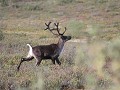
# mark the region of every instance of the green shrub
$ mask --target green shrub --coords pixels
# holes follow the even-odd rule
[[[4,36],[1,30],[0,31],[0,41],[4,39]]]
[[[120,39],[115,39],[117,40],[114,40],[109,43],[108,44],[104,49],[103,52],[105,55],[106,56],[111,57],[111,58],[119,60],[120,56]]]
[[[34,6],[30,5],[32,6],[29,5],[26,9],[31,11],[34,10],[43,10],[43,8],[42,8],[38,5],[32,5]]]
[[[25,2],[21,2],[17,3],[13,3],[12,6],[14,8],[18,8],[22,10],[28,11],[32,11],[43,10],[42,4],[39,2],[29,2],[23,3]]]
[[[83,36],[85,33],[84,29],[85,31],[85,23],[81,21],[74,20],[70,20],[67,25],[68,29],[69,29],[69,33],[70,33],[72,37],[78,37],[76,38]]]
[[[109,0],[95,0],[96,3],[98,3],[102,4],[107,2]]]
[[[1,4],[1,6],[8,6],[9,4],[8,5],[8,0],[0,0]]]
[[[106,79],[105,78],[101,79],[96,82],[97,84],[95,89],[99,90],[103,89],[101,90],[109,90],[109,89],[113,83],[112,82],[110,79]]]
[[[73,2],[73,0],[59,0],[63,3],[69,3]]]
[[[59,3],[60,5],[72,3],[74,0],[60,0]]]

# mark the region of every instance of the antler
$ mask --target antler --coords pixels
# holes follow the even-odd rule
[[[49,27],[52,22],[47,23],[49,24],[45,23],[46,27],[47,26],[44,30],[45,30],[49,29],[50,31],[50,27]]]
[[[66,30],[61,34],[64,35],[65,31],[66,33],[67,28],[65,27],[64,29]]]
[[[55,27],[56,28],[50,28],[50,25],[52,22],[47,23],[49,24],[45,23],[46,27],[47,26],[44,30],[50,30],[48,31],[52,32],[52,34],[59,36],[59,35],[63,35],[66,31],[67,30],[65,26],[65,31],[62,33],[60,33],[59,23],[57,22],[58,23],[54,23]],[[53,30],[57,30],[57,33],[59,34],[54,33]]]

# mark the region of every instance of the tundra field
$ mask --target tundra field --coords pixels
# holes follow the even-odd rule
[[[120,0],[0,0],[0,90],[82,90],[83,86],[87,90],[120,90]],[[64,27],[67,27],[66,35],[72,36],[72,39],[65,43],[64,49],[59,57],[61,63],[60,67],[58,64],[54,65],[52,64],[51,60],[43,60],[39,66],[35,66],[35,58],[31,61],[22,63],[19,73],[17,70],[17,67],[22,57],[26,57],[28,52],[28,48],[25,44],[29,44],[33,46],[40,45],[47,45],[53,43],[57,43],[59,38],[50,33],[50,31],[44,30],[45,26],[45,23],[50,22],[48,21],[55,22],[59,22],[61,30],[64,30]]]

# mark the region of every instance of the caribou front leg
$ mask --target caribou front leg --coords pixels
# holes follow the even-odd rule
[[[51,59],[53,64],[55,64],[55,59]]]
[[[54,65],[56,60],[57,64],[61,65],[61,61],[60,63],[58,56],[59,58],[59,53],[57,51],[52,57],[52,61]]]
[[[60,66],[61,64],[61,63],[58,58],[57,56],[56,61]]]

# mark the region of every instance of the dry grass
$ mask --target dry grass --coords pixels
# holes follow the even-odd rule
[[[119,83],[120,85],[120,68],[119,63],[120,45],[119,18],[120,18],[119,11],[120,10],[119,5],[119,0],[91,0],[93,1],[85,0],[39,0],[28,2],[30,1],[26,0],[26,2],[22,2],[18,1],[9,3],[9,6],[0,6],[0,67],[0,89],[3,90],[10,88],[13,90],[59,90],[62,86],[66,85],[67,89],[77,90],[82,84],[85,88],[85,90],[119,90],[120,88]],[[57,65],[53,65],[50,60],[42,61],[41,65],[38,67],[35,66],[35,60],[30,62],[26,62],[22,64],[20,72],[16,72],[16,68],[21,58],[22,57],[26,56],[27,52],[28,52],[28,48],[25,44],[29,43],[33,46],[38,45],[42,45],[46,44],[57,43],[58,38],[49,33],[49,31],[44,31],[44,23],[47,21],[59,21],[61,25],[62,31],[65,25],[68,29],[65,35],[70,35],[74,38],[72,40],[66,43],[61,55],[60,56],[60,60],[63,64],[61,66]]]

